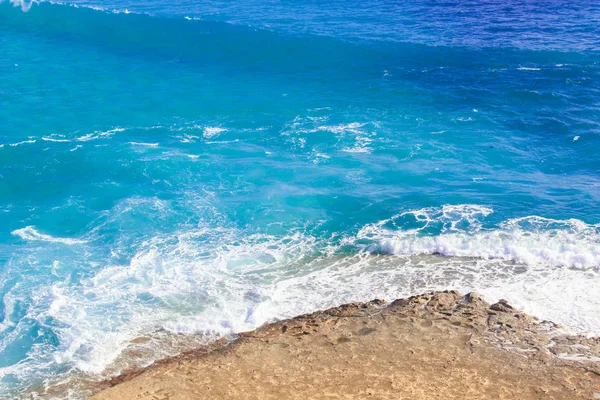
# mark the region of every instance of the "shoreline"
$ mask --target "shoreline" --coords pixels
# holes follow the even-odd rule
[[[202,348],[156,362],[145,368],[126,372],[100,384],[97,393],[90,399],[151,399],[156,400],[218,398],[274,398],[357,398],[464,399],[469,398],[538,399],[600,399],[600,338],[565,334],[552,322],[538,320],[518,311],[505,301],[489,305],[475,292],[464,296],[454,290],[413,296],[388,303],[379,299],[364,303],[353,303],[264,325],[253,331],[241,333],[231,342],[221,339]]]

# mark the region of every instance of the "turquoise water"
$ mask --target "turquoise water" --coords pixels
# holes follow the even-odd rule
[[[477,290],[491,300],[503,297],[539,318],[549,318],[575,330],[600,333],[600,206],[600,6],[587,2],[481,2],[468,6],[459,1],[433,2],[321,2],[302,0],[275,2],[126,2],[97,0],[65,4],[0,2],[0,397],[11,398],[36,388],[52,396],[82,398],[91,382],[210,340],[253,328],[265,322],[349,301],[397,297],[440,288]]]

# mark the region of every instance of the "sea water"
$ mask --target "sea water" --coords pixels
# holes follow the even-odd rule
[[[84,398],[87,384],[220,337],[255,328],[265,322],[354,301],[400,297],[436,289],[476,290],[492,302],[502,297],[540,319],[550,319],[573,331],[600,334],[600,6],[590,1],[316,1],[312,0],[166,1],[79,0],[67,3],[0,1],[0,398],[14,398],[34,390],[52,397]]]

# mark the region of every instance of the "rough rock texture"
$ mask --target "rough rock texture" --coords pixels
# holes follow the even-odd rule
[[[563,335],[554,323],[538,321],[516,310],[504,300],[489,306],[478,294],[464,295],[451,291],[431,293],[387,303],[377,300],[366,303],[355,303],[267,325],[251,332],[241,334],[237,340],[212,344],[211,351],[193,352],[158,363],[142,372],[129,374],[105,383],[110,387],[93,396],[95,400],[134,399],[160,400],[173,399],[510,399],[600,399],[600,339]]]

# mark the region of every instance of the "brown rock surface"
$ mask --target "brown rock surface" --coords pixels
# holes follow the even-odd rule
[[[157,364],[139,373],[130,373],[105,384],[110,387],[93,396],[94,400],[137,399],[150,400],[191,399],[505,399],[600,399],[600,339],[562,335],[554,324],[538,321],[516,310],[504,300],[490,306],[477,294],[462,295],[456,291],[431,293],[387,303],[377,300],[367,303],[355,303],[267,325],[251,332],[241,334],[236,341],[212,344],[211,351],[192,352]]]

